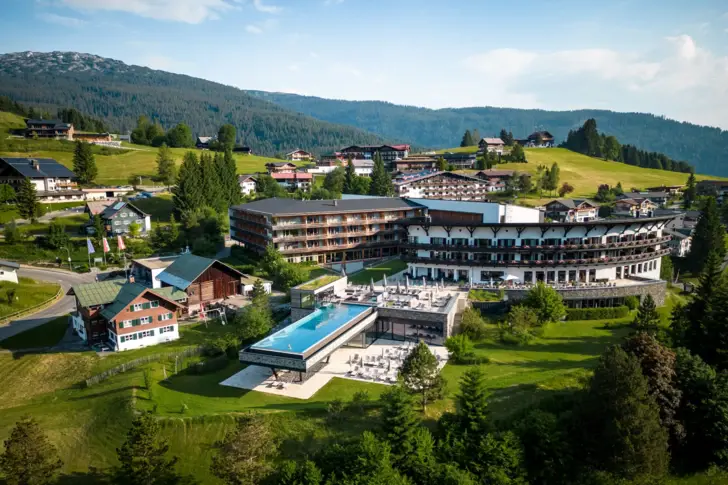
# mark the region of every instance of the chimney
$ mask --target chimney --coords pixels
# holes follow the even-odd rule
[[[34,159],[31,159],[30,162],[31,165],[34,170],[39,171],[40,169],[38,161]]]
[[[333,205],[336,206],[337,206],[337,201],[335,198],[333,201]]]

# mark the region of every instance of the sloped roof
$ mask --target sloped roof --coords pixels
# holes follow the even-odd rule
[[[16,270],[20,268],[20,266],[18,263],[4,260],[0,260],[0,266],[9,268],[16,269]]]
[[[86,208],[91,215],[96,215],[101,213],[109,206],[117,202],[112,200],[113,201],[90,201],[86,203]]]
[[[299,179],[303,180],[308,179],[313,179],[313,175],[310,173],[300,172],[295,172],[291,173],[273,173],[269,175],[274,179],[279,180]]]
[[[242,183],[248,180],[257,181],[256,177],[254,175],[250,174],[243,174],[238,176],[238,183]]]
[[[387,197],[364,198],[333,200],[301,200],[286,198],[271,198],[258,200],[245,204],[235,206],[231,208],[275,216],[301,214],[335,213],[386,210],[403,210],[422,207],[420,205],[401,198]]]
[[[146,292],[149,292],[174,304],[179,305],[173,298],[174,290],[166,290],[162,292],[154,290],[137,283],[126,283],[121,287],[119,292],[113,303],[105,308],[100,314],[108,320],[112,320],[123,310],[130,305],[132,301]]]
[[[145,217],[148,215],[129,202],[122,201],[118,201],[113,203],[104,209],[102,213],[102,217],[107,219],[113,217],[117,213],[122,210],[126,207],[129,207],[139,214]]]
[[[417,177],[406,179],[399,181],[394,182],[395,185],[407,185],[411,183],[438,176],[450,177],[468,180],[479,183],[485,183],[482,179],[459,173],[443,171],[431,173]]]
[[[482,138],[480,143],[484,143],[490,145],[503,145],[505,144],[503,140],[499,138]]]
[[[69,123],[66,123],[61,120],[57,119],[44,120],[42,119],[26,119],[26,125],[53,125],[54,128],[67,129],[73,126]]]
[[[569,209],[575,209],[584,203],[588,203],[590,205],[594,207],[599,207],[599,204],[597,204],[588,199],[573,199],[559,198],[561,199],[556,199],[547,203],[547,206],[554,203],[559,203]]]
[[[52,158],[19,158],[1,157],[0,159],[15,170],[22,176],[32,178],[76,178],[76,174]],[[37,162],[38,167],[37,171],[33,166],[33,162]]]
[[[126,280],[122,279],[106,281],[93,283],[83,284],[73,286],[72,289],[77,298],[80,305],[85,308],[105,304],[109,304],[115,300]]]
[[[174,263],[169,266],[161,273],[157,277],[159,280],[182,290],[186,290],[192,282],[194,282],[204,271],[217,262],[233,271],[242,277],[243,273],[223,263],[210,258],[206,258],[188,253],[180,256]]]
[[[292,151],[291,151],[286,154],[286,156],[292,155],[292,154],[301,152],[302,153],[308,154],[310,155],[312,153],[302,149],[296,149]]]
[[[215,139],[218,137],[214,136],[198,136],[197,139],[197,143],[201,143],[203,144],[208,143],[211,141],[217,140]]]
[[[504,177],[513,176],[516,170],[508,170],[486,169],[488,170],[483,170],[476,173],[476,177]],[[529,175],[531,174],[526,174]]]

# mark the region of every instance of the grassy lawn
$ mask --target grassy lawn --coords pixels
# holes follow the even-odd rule
[[[407,264],[399,259],[394,259],[368,268],[349,276],[349,282],[356,284],[368,284],[372,279],[376,282],[380,281],[385,275],[388,276],[401,272],[407,268]]]
[[[95,157],[99,172],[96,183],[113,185],[120,184],[127,184],[132,176],[137,180],[140,175],[144,184],[154,184],[151,178],[156,172],[156,164],[157,148],[123,143],[123,147],[129,149],[121,154],[112,152],[107,155],[96,153]],[[235,154],[238,174],[265,171],[265,164],[271,162],[279,162],[280,160],[262,156]],[[44,150],[40,149],[36,151],[31,150],[26,152],[4,152],[0,155],[23,157],[37,157],[52,158],[71,169],[73,153],[68,151]],[[190,150],[195,151],[199,156],[200,150],[181,148],[171,148],[172,154],[178,166],[181,165],[182,159],[185,153]]]
[[[62,339],[69,325],[68,315],[64,315],[39,326],[0,341],[0,349],[13,350],[28,348],[47,347],[53,347]]]
[[[558,163],[560,170],[560,183],[568,182],[576,189],[568,197],[593,197],[600,183],[615,186],[620,182],[626,192],[633,187],[643,189],[653,186],[666,185],[681,185],[686,182],[688,175],[681,173],[636,167],[616,162],[609,162],[587,156],[561,148],[543,149],[524,149],[529,163],[511,163],[496,165],[495,169],[509,169],[521,172],[536,173],[539,165],[545,165],[549,167],[554,163]],[[474,151],[474,147],[444,149],[439,151],[468,152]],[[721,179],[719,177],[697,175],[697,180],[710,179]],[[537,203],[552,199],[558,195],[551,197],[546,197],[532,202]]]
[[[486,302],[493,302],[500,301],[504,298],[500,291],[495,291],[479,290],[473,289],[468,292],[468,298],[473,301]]]
[[[0,111],[0,130],[5,131],[9,129],[20,128],[25,128],[26,124],[23,117],[12,113]]]
[[[7,315],[33,307],[42,303],[56,295],[60,287],[58,284],[53,283],[39,282],[26,278],[21,277],[18,284],[7,282],[0,282],[0,319],[5,318]],[[8,291],[15,289],[15,298],[10,304],[8,301]]]
[[[82,213],[68,216],[58,216],[53,219],[64,223],[66,232],[72,235],[77,236],[81,235],[81,229],[89,220],[88,215]],[[38,235],[45,235],[48,233],[50,222],[38,222],[19,225],[27,234]]]
[[[339,279],[341,277],[338,275],[321,275],[306,283],[297,287],[298,289],[307,290],[314,290],[321,287],[331,283]]]

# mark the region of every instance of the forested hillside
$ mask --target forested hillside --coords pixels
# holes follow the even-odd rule
[[[437,148],[457,146],[465,130],[477,129],[482,136],[496,136],[502,127],[512,131],[516,138],[523,138],[537,129],[550,131],[559,143],[565,140],[569,130],[580,128],[587,119],[594,118],[603,132],[617,137],[621,143],[635,146],[642,150],[662,153],[676,160],[684,160],[695,166],[697,172],[716,175],[728,175],[728,131],[671,120],[649,114],[616,112],[600,110],[556,111],[532,110],[488,107],[434,110],[374,101],[343,101],[281,93],[249,91],[249,93],[282,106],[329,122],[347,124],[390,138],[405,140],[416,145]]]
[[[0,95],[6,95],[18,102],[55,113],[58,108],[73,108],[89,116],[99,119],[114,131],[124,133],[132,131],[140,114],[159,121],[166,130],[181,122],[188,124],[195,135],[214,135],[222,124],[231,123],[237,127],[238,143],[250,145],[256,153],[272,155],[299,147],[316,152],[330,151],[349,144],[382,143],[381,137],[352,127],[336,125],[294,112],[249,95],[240,89],[192,77],[128,65],[123,62],[87,54],[54,52],[50,53],[24,53],[0,55]]]

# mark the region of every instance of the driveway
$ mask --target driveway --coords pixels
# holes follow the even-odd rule
[[[41,325],[57,317],[75,311],[75,298],[68,295],[69,289],[76,284],[95,282],[95,274],[88,273],[80,274],[56,270],[33,268],[23,266],[18,272],[19,276],[31,278],[35,280],[60,283],[64,296],[53,305],[38,312],[10,322],[4,326],[0,326],[0,341],[19,333]]]

